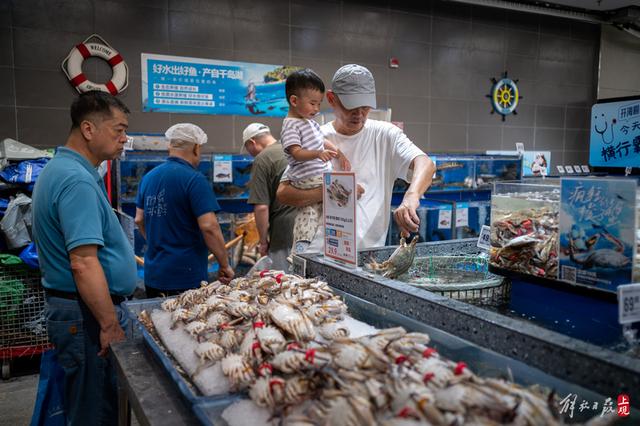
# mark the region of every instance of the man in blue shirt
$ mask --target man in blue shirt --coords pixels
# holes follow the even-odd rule
[[[127,107],[118,99],[107,93],[93,91],[80,95],[73,103],[70,110],[72,127],[65,146],[59,147],[54,158],[50,161],[39,176],[33,192],[33,228],[46,296],[48,334],[58,353],[58,361],[65,371],[64,400],[68,424],[117,424],[117,391],[115,370],[107,354],[110,343],[125,340],[124,330],[127,316],[119,305],[136,287],[136,270],[133,251],[108,200],[103,181],[95,168],[103,161],[117,158],[123,150],[128,126]]]
[[[165,162],[145,175],[139,187],[135,221],[147,242],[144,273],[147,297],[176,294],[192,288],[197,288],[203,280],[207,280],[207,259],[209,251],[213,253],[219,265],[219,280],[226,284],[234,277],[234,272],[229,265],[223,237],[215,214],[219,207],[212,189],[202,174],[197,170],[200,160],[201,145],[207,142],[207,135],[197,126],[187,123],[180,123],[169,128],[165,134],[169,142],[169,156]]]

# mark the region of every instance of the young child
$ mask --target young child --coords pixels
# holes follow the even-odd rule
[[[289,166],[287,173],[290,184],[299,189],[312,189],[322,186],[323,173],[331,171],[330,159],[337,158],[343,170],[350,170],[350,164],[344,155],[330,142],[324,139],[319,124],[312,119],[318,112],[323,99],[325,88],[323,83],[319,76],[310,69],[303,69],[291,73],[287,79],[285,87],[289,110],[287,117],[283,121],[281,140]],[[303,251],[313,238],[321,223],[322,207],[321,202],[307,207],[298,208],[294,224],[292,254]]]

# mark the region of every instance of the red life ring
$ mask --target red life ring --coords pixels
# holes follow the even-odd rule
[[[70,52],[63,62],[62,67],[69,80],[79,93],[82,93],[93,90],[101,90],[115,95],[123,91],[128,85],[128,67],[121,55],[100,37],[94,34],[83,42],[75,46]],[[112,77],[107,83],[103,84],[94,83],[88,79],[82,71],[82,64],[84,60],[92,56],[101,58],[107,61],[112,69]],[[88,42],[91,38],[95,38],[103,42]]]

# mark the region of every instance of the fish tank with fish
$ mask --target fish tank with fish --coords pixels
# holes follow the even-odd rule
[[[433,178],[432,183],[431,190],[438,190],[453,191],[474,188],[475,176],[475,160],[474,156],[460,156],[438,155],[430,155],[431,159],[436,163],[436,172]]]
[[[119,175],[120,204],[135,203],[139,185],[144,175],[165,161],[168,156],[168,151],[148,150],[150,151],[135,150],[131,151],[125,151],[125,157],[118,161]],[[206,156],[202,156],[198,169],[205,177],[210,184],[213,180],[212,173],[213,165],[210,157]]]
[[[459,239],[470,238],[478,238],[481,229],[483,225],[489,225],[490,221],[490,201],[471,201],[469,202],[456,202],[456,209],[455,238]]]
[[[491,238],[490,265],[497,268],[543,278],[558,279],[558,261],[560,186],[560,179],[546,179],[530,183],[495,183],[491,199]]]
[[[417,233],[420,242],[450,240],[454,234],[453,217],[452,213],[455,208],[455,202],[445,200],[439,201],[422,199],[419,207],[416,212],[420,220],[419,229]],[[400,230],[391,213],[389,228],[387,236],[386,245],[398,245],[400,241]],[[392,206],[392,211],[397,207],[398,206]]]
[[[513,181],[522,179],[522,158],[515,156],[484,156],[480,155],[476,156],[475,185],[478,189],[491,189],[494,182],[503,181]]]
[[[214,155],[213,160],[214,169],[212,173],[213,190],[219,200],[246,200],[249,195],[249,183],[253,162],[253,158],[249,155],[235,154],[222,156]],[[219,157],[224,157],[224,167],[221,167],[219,162],[215,159]]]

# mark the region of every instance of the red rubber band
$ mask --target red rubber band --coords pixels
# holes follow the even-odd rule
[[[430,358],[432,355],[437,353],[437,350],[434,348],[426,348],[423,352],[423,357],[426,358]]]
[[[458,362],[455,368],[454,369],[454,373],[455,375],[459,375],[463,373],[464,369],[467,368],[467,364],[464,362]]]
[[[314,362],[316,351],[315,349],[311,348],[312,349],[308,349],[305,354],[305,360],[309,362],[311,364],[315,363]]]

